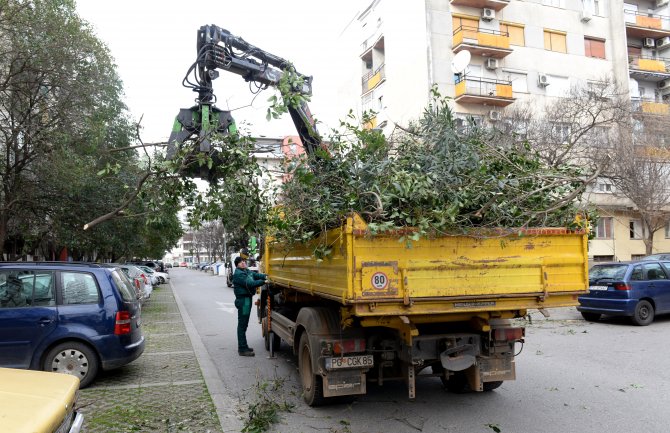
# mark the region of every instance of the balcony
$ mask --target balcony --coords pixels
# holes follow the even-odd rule
[[[362,77],[362,95],[372,90],[376,87],[381,83],[385,81],[385,71],[384,64],[383,64],[375,70],[367,73]]]
[[[505,57],[511,53],[509,33],[475,27],[461,26],[454,31],[453,40],[453,52],[457,53],[463,50],[469,50],[471,54],[500,59]]]
[[[657,82],[665,79],[670,78],[670,58],[655,58],[643,56],[629,56],[629,72],[631,77],[637,78],[646,81],[652,81]]]
[[[512,96],[512,85],[511,81],[507,81],[477,77],[462,76],[455,82],[455,102],[465,104],[478,104],[491,106],[504,107],[513,103],[514,99]]]
[[[634,113],[639,114],[649,114],[653,115],[666,116],[670,115],[670,105],[653,99],[639,98],[634,98],[632,101],[632,108]]]
[[[636,12],[625,10],[624,14],[626,25],[627,36],[645,38],[643,37],[658,38],[666,36],[670,36],[670,17],[666,16]]]
[[[451,5],[460,6],[464,6],[476,8],[489,8],[498,11],[507,6],[511,2],[508,0],[450,0]]]

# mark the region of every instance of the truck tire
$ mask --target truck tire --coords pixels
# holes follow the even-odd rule
[[[461,394],[471,392],[471,390],[466,376],[464,372],[460,371],[454,373],[448,380],[443,378],[443,383],[446,389],[454,393]]]
[[[494,390],[500,387],[503,383],[503,381],[494,381],[492,382],[484,382],[483,385],[483,390],[486,392]]]
[[[271,339],[269,334],[272,334],[273,351],[277,352],[280,348],[281,343],[281,339],[278,335],[273,332],[268,332],[267,327],[267,319],[265,316],[262,320],[262,333],[263,333],[265,349],[268,351],[270,350],[270,343]]]
[[[306,331],[300,338],[298,357],[300,378],[303,391],[303,399],[309,406],[314,407],[319,406],[324,404],[326,400],[323,396],[323,380],[321,376],[314,373],[312,362],[312,351]]]
[[[592,322],[596,322],[600,319],[601,315],[602,314],[597,313],[583,312],[581,312],[582,317],[587,321]]]
[[[646,326],[650,324],[654,319],[654,309],[650,302],[642,300],[636,305],[634,315],[632,316],[632,320],[635,325],[642,326]]]

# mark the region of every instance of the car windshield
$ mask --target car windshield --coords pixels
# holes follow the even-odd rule
[[[623,279],[625,275],[629,265],[625,264],[613,264],[609,265],[597,265],[591,268],[589,272],[589,280],[599,280],[606,279],[619,280]]]

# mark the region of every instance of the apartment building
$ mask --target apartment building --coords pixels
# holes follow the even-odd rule
[[[596,86],[605,79],[615,79],[630,97],[633,108],[638,115],[669,116],[670,80],[670,6],[668,0],[465,0],[425,0],[408,3],[388,0],[373,0],[357,18],[356,25],[347,28],[350,38],[357,41],[356,49],[361,70],[360,109],[378,112],[369,125],[391,133],[394,126],[418,117],[428,101],[431,88],[435,83],[442,94],[453,98],[453,111],[461,118],[472,117],[479,122],[497,122],[504,118],[505,108],[521,102],[540,105],[565,96],[572,85]],[[616,195],[612,185],[602,180],[587,192],[587,198],[598,206],[602,217],[598,222],[597,238],[590,242],[589,256],[594,260],[628,260],[643,256],[645,250],[638,213],[632,204]],[[655,235],[654,251],[670,251],[670,226]]]

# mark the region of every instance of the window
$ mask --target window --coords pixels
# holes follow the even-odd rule
[[[594,255],[593,257],[593,261],[596,262],[609,262],[614,261],[614,256],[612,255]]]
[[[544,30],[544,46],[545,50],[555,51],[556,52],[567,53],[566,34],[565,32],[556,31],[550,30]]]
[[[596,184],[596,191],[598,192],[611,193],[613,190],[613,185],[609,183],[600,182]]]
[[[604,11],[602,9],[602,5],[600,0],[582,0],[582,6],[584,11],[586,11],[590,12],[594,15],[603,15]]]
[[[643,265],[646,273],[646,280],[656,280],[667,279],[665,272],[662,268],[660,264],[656,263],[649,264]]]
[[[549,96],[559,97],[563,97],[567,95],[570,89],[570,82],[568,77],[562,77],[553,75],[549,75],[549,84],[546,88],[546,95]]]
[[[503,33],[509,33],[510,43],[512,45],[521,46],[525,46],[524,26],[508,23],[500,23],[500,31]]]
[[[596,58],[605,59],[605,41],[603,40],[593,38],[585,37],[584,42],[585,40],[585,56],[590,57]]]
[[[642,239],[643,237],[644,231],[641,220],[630,220],[629,225],[629,235],[630,239]]]
[[[527,73],[511,72],[507,72],[507,78],[512,84],[512,88],[513,92],[517,92],[528,93]]]
[[[455,34],[460,28],[464,33],[463,37],[473,39],[477,39],[477,35],[479,26],[479,17],[472,17],[452,16],[453,30]]]
[[[665,226],[665,237],[666,239],[670,238],[670,220]]]
[[[99,299],[97,284],[93,275],[85,273],[63,272],[61,275],[61,279],[63,291],[63,304],[69,305],[76,304],[80,304],[97,303]]]
[[[53,289],[53,272],[42,272],[7,270],[0,272],[0,308],[14,308],[25,307],[33,305],[38,306],[51,306],[55,305],[55,293]]]
[[[596,230],[596,239],[613,239],[613,232],[612,228],[613,222],[613,217],[602,217],[598,219]]]
[[[552,136],[555,140],[555,141],[559,143],[563,143],[567,142],[570,137],[571,133],[571,128],[569,124],[563,123],[553,123],[551,130]]]

